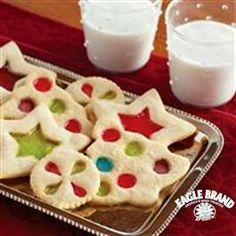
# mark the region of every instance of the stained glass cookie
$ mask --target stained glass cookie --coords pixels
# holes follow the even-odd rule
[[[6,102],[6,101],[10,99],[11,95],[11,92],[0,86],[0,105],[1,105]]]
[[[128,105],[124,104],[105,103],[101,101],[95,101],[92,106],[97,119],[97,121],[94,128],[93,135],[95,139],[100,139],[106,137],[111,140],[115,132],[121,133],[125,132],[138,133],[150,139],[166,145],[169,145],[173,143],[184,139],[196,132],[196,127],[191,124],[190,123],[175,116],[166,111],[161,99],[159,95],[155,89],[152,89],[147,92]]]
[[[45,70],[38,70],[33,72],[24,79],[24,85],[18,88],[13,91],[11,99],[4,103],[0,108],[1,117],[7,119],[19,119],[23,117],[33,110],[41,103],[46,104],[49,108],[59,126],[63,127],[69,131],[75,133],[81,132],[87,135],[90,135],[92,128],[92,123],[88,120],[86,112],[84,108],[80,105],[75,102],[70,95],[61,88],[56,85],[56,75],[49,72]]]
[[[0,70],[1,70],[5,67],[12,73],[18,75],[28,76],[31,72],[42,68],[35,65],[33,65],[27,62],[24,58],[24,57],[16,43],[12,41],[0,47],[0,53],[1,57],[0,64]]]
[[[103,100],[118,103],[124,103],[125,99],[123,94],[120,88],[113,82],[107,79],[100,77],[87,77],[73,83],[69,85],[66,91],[69,92],[74,99],[76,101],[80,104],[82,105],[86,105],[90,103],[91,101],[96,100]]]
[[[160,192],[174,184],[186,174],[190,166],[190,162],[182,156],[171,153],[166,146],[150,140],[141,135],[132,133],[123,133],[117,141],[109,142],[105,142],[101,140],[96,141],[88,148],[87,153],[95,163],[100,174],[101,182],[99,190],[93,198],[93,203],[97,205],[113,205],[130,204],[136,206],[145,207],[153,205],[158,201]]]
[[[1,166],[0,179],[7,178],[12,178],[29,175],[32,168],[37,162],[49,154],[61,148],[76,150],[81,150],[90,143],[90,138],[80,133],[78,134],[72,133],[58,126],[47,107],[42,104],[35,109],[21,120],[0,120],[1,124],[0,143],[0,156]]]
[[[54,206],[59,208],[70,209],[78,207],[82,205],[91,200],[93,195],[97,192],[100,184],[100,180],[98,172],[95,165],[89,158],[82,154],[74,151],[69,151],[65,149],[55,153],[49,155],[44,159],[39,162],[33,169],[30,179],[30,184],[33,191],[36,196],[48,203]]]

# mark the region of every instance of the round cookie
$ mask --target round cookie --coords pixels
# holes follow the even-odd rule
[[[93,195],[97,192],[100,182],[99,174],[93,162],[83,154],[68,150],[60,150],[60,152],[53,153],[42,160],[35,166],[31,174],[30,179],[30,184],[33,191],[35,195],[47,203],[52,205],[58,208],[68,209],[72,209],[80,206],[91,200]]]
[[[96,117],[94,114],[91,104],[93,101],[100,100],[108,102],[117,103],[123,103],[125,102],[125,98],[122,91],[118,86],[118,85],[111,81],[102,77],[87,77],[79,80],[69,85],[66,90],[73,97],[76,102],[86,107],[86,111],[90,120],[94,123],[96,122]]]
[[[76,103],[68,93],[58,86],[56,84],[56,75],[49,72],[45,70],[38,70],[31,73],[31,74],[24,78],[24,84],[14,90],[12,94],[11,99],[4,103],[0,108],[0,113],[1,118],[10,119],[19,119],[23,117],[33,110],[40,104],[45,104],[50,110],[54,118],[59,125],[64,128],[73,133],[83,133],[90,136],[92,129],[92,123],[88,120],[86,112],[84,108],[80,105]]]
[[[110,80],[100,77],[87,77],[79,80],[69,85],[66,91],[69,92],[76,102],[77,102],[82,105],[88,105],[91,101],[96,100],[103,100],[112,102],[117,103],[124,103],[125,99],[121,89],[119,88],[117,84],[116,84]]]
[[[144,207],[150,206],[154,204],[159,200],[159,192],[175,183],[186,174],[190,166],[188,159],[170,152],[166,146],[152,141],[138,134],[130,133],[121,133],[119,138],[109,139],[106,141],[100,139],[96,141],[87,149],[87,153],[95,163],[99,171],[101,182],[100,188],[96,195],[94,195],[92,202],[97,205],[116,205],[127,204]]]

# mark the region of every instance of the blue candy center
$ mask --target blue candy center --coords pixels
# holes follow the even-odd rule
[[[99,171],[106,172],[110,172],[113,168],[113,161],[110,159],[106,157],[99,157],[96,161],[96,165]]]

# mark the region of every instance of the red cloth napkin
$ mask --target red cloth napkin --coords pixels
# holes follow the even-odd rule
[[[156,88],[162,96],[164,103],[184,110],[200,116],[209,120],[219,126],[223,133],[225,138],[225,146],[221,155],[198,187],[198,189],[211,189],[228,195],[236,201],[236,102],[236,96],[231,102],[224,106],[218,108],[205,110],[193,108],[182,104],[175,99],[170,90],[168,82],[168,69],[165,58],[161,58],[153,55],[147,65],[142,69],[135,73],[119,76],[109,75],[97,69],[88,61],[83,44],[84,39],[82,31],[29,13],[19,9],[0,2],[0,45],[2,45],[10,40],[14,40],[21,48],[24,53],[67,68],[84,75],[99,75],[108,77],[116,82],[124,89],[132,91],[137,93],[141,93],[152,87]],[[91,235],[26,207],[1,197],[0,208],[0,235],[29,236],[40,236],[42,235],[59,236]],[[205,222],[195,222],[193,214],[193,207],[183,208],[164,232],[162,236],[174,236],[178,235],[193,236],[215,236],[236,235],[236,207],[229,209],[217,207],[217,214],[215,219]],[[0,77],[0,85],[10,88],[15,81],[5,81]]]

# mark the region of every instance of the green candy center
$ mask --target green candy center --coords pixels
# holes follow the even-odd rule
[[[54,99],[50,107],[51,112],[54,113],[60,114],[64,112],[66,108],[65,109],[65,104],[60,100],[59,99],[55,99],[55,101]]]
[[[77,161],[74,165],[72,169],[71,174],[72,175],[79,173],[85,170],[86,166],[84,162],[82,161]]]
[[[141,143],[137,142],[138,141],[134,141],[129,143],[128,143],[125,149],[125,154],[132,157],[140,155],[144,152],[144,148]]]
[[[110,100],[115,99],[117,95],[115,91],[109,90],[109,91],[105,93],[105,94],[100,97],[101,99],[105,99]]]
[[[106,196],[108,195],[110,191],[110,187],[109,183],[102,181],[97,193],[97,195],[101,197]]]
[[[15,139],[19,146],[19,150],[17,156],[18,157],[30,156],[34,156],[36,159],[40,160],[53,151],[53,149],[59,144],[57,143],[49,140],[44,137],[41,131],[40,127],[38,127],[34,129],[29,133],[24,135],[20,134],[12,134],[12,137]]]
[[[49,195],[55,194],[58,190],[59,186],[60,188],[61,183],[53,185],[51,185],[47,186],[44,191],[45,191],[46,194]]]

